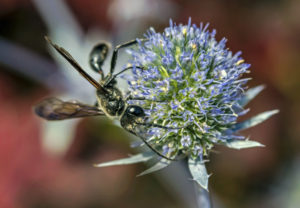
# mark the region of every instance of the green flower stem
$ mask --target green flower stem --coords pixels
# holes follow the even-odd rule
[[[212,204],[211,199],[209,193],[209,192],[204,189],[199,185],[195,183],[194,188],[195,186],[195,191],[197,203],[197,207],[200,208],[212,208]]]

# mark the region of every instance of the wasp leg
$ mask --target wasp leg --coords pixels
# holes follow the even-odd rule
[[[137,43],[137,40],[133,40],[126,42],[122,44],[116,46],[113,52],[112,58],[111,60],[110,75],[111,75],[111,77],[114,72],[115,67],[118,55],[118,51],[119,49],[131,46]],[[139,39],[142,41],[148,40],[146,39]]]
[[[108,85],[119,75],[130,69],[137,68],[144,70],[145,68],[138,66],[132,67],[134,66],[130,66],[125,68],[124,69],[117,73],[113,75],[108,77],[108,78],[105,82],[104,86],[107,86]]]
[[[143,100],[155,102],[166,102],[164,101],[150,99],[148,99],[144,97],[134,97],[131,95],[129,95],[126,99],[126,101],[133,100],[138,100],[143,101]]]
[[[124,69],[117,73],[112,76],[114,78],[121,74],[130,69],[137,68],[143,70],[145,70],[145,68],[141,66],[137,66],[133,67],[134,66],[130,66],[125,68]]]

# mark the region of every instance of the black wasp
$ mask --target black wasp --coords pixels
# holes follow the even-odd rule
[[[131,46],[137,43],[137,41],[133,40],[117,46],[114,49],[111,61],[110,72],[105,76],[102,69],[102,66],[107,56],[109,47],[106,43],[101,43],[95,46],[90,53],[89,62],[92,69],[100,74],[101,78],[100,82],[95,81],[91,76],[86,73],[83,69],[65,49],[55,44],[47,37],[45,37],[46,41],[51,44],[57,52],[61,54],[79,73],[96,88],[97,104],[94,106],[81,103],[77,101],[69,101],[65,102],[56,98],[48,98],[42,101],[35,106],[35,113],[41,117],[48,120],[60,120],[91,116],[106,116],[112,118],[118,118],[122,127],[131,133],[141,138],[148,147],[157,154],[162,157],[169,160],[175,160],[165,156],[151,146],[142,135],[137,132],[140,127],[155,127],[167,129],[171,128],[155,124],[146,122],[146,116],[144,110],[140,106],[134,105],[128,105],[126,101],[131,100],[147,100],[142,97],[135,98],[128,96],[125,100],[121,92],[116,86],[117,82],[116,77],[122,73],[133,68],[133,66],[129,66],[118,73],[114,74],[114,71],[118,55],[118,51],[119,49]],[[136,67],[142,69],[144,67]]]

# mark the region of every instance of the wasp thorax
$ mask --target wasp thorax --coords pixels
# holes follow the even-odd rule
[[[119,116],[123,113],[125,105],[121,92],[117,89],[113,87],[111,88],[106,88],[107,92],[103,94],[104,93],[101,93],[97,92],[98,98],[98,102],[103,111],[109,116]]]

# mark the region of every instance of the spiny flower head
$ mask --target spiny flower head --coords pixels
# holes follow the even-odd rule
[[[190,156],[202,158],[217,143],[223,143],[234,138],[244,139],[244,137],[234,135],[230,129],[236,122],[238,117],[246,112],[238,102],[242,97],[247,79],[240,76],[248,72],[249,65],[240,57],[240,52],[234,54],[226,48],[226,39],[216,40],[216,31],[207,29],[208,25],[198,27],[189,21],[188,25],[177,25],[170,21],[170,26],[161,33],[156,32],[152,27],[147,33],[145,42],[138,39],[138,46],[128,51],[132,55],[131,63],[134,67],[132,76],[126,77],[129,85],[129,94],[133,97],[143,97],[145,100],[132,100],[129,104],[138,104],[144,108],[148,117],[148,122],[168,128],[150,127],[147,132],[150,143],[157,149],[161,149],[163,153],[169,156],[174,156],[180,152]]]
[[[161,33],[157,33],[152,27],[145,35],[146,39],[137,39],[138,43],[136,47],[129,50],[131,57],[130,63],[133,67],[132,74],[124,77],[128,82],[129,86],[128,99],[128,104],[134,104],[143,107],[147,116],[146,121],[149,125],[142,129],[149,145],[166,156],[174,158],[177,154],[185,154],[188,158],[188,166],[193,179],[203,188],[208,190],[208,181],[209,175],[206,170],[204,157],[206,157],[210,149],[216,144],[223,144],[230,148],[239,149],[264,146],[258,142],[247,139],[243,136],[238,135],[239,131],[252,127],[262,122],[278,112],[278,110],[267,111],[241,122],[237,122],[237,118],[247,113],[249,109],[244,108],[254,97],[262,91],[263,86],[258,86],[245,91],[245,85],[249,79],[241,77],[248,72],[249,65],[240,56],[240,51],[234,54],[225,47],[226,39],[216,40],[216,30],[207,31],[208,25],[199,27],[191,24],[191,19],[187,25],[177,25],[170,21],[170,26]],[[145,162],[155,158],[157,153],[146,151],[130,157],[109,162],[98,164],[97,167]],[[150,168],[138,175],[144,175],[161,169],[169,165],[171,161],[162,158]]]

